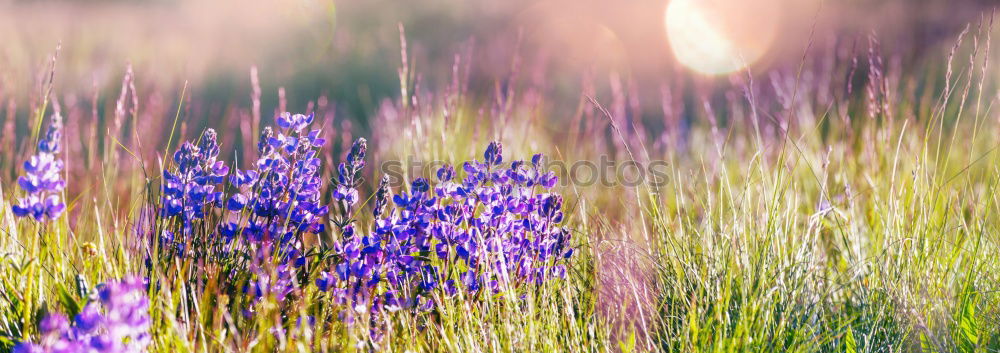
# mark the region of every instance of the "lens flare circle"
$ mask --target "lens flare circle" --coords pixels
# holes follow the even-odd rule
[[[671,0],[665,11],[665,22],[669,43],[672,51],[679,62],[690,69],[704,74],[713,75],[725,74],[741,70],[761,58],[772,45],[780,20],[780,7],[775,0]]]

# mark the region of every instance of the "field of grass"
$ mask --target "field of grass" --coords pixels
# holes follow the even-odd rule
[[[658,92],[641,91],[616,74],[605,80],[582,74],[572,100],[551,88],[559,83],[525,79],[515,60],[502,83],[472,82],[461,52],[441,87],[428,88],[403,47],[398,73],[400,91],[359,122],[339,117],[330,97],[278,97],[265,109],[256,69],[249,87],[229,94],[247,98],[216,102],[186,85],[143,83],[138,91],[130,69],[113,97],[91,92],[52,92],[61,63],[55,55],[35,87],[0,89],[0,197],[0,351],[152,351],[635,352],[967,352],[1000,351],[1000,119],[994,107],[999,87],[987,24],[973,25],[932,58],[899,64],[901,53],[883,52],[874,37],[858,42],[809,45],[797,65],[703,80],[667,77]]]

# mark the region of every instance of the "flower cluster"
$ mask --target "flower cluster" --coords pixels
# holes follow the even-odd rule
[[[63,161],[57,158],[60,149],[61,133],[61,119],[59,115],[54,115],[46,134],[37,144],[37,153],[24,163],[25,175],[18,178],[19,187],[26,192],[25,196],[19,199],[17,204],[12,206],[13,214],[18,217],[30,216],[38,221],[46,221],[57,218],[65,209],[65,204],[59,196],[66,184],[60,174],[63,168]]]
[[[244,290],[257,301],[269,295],[281,301],[295,289],[296,268],[305,265],[305,258],[302,254],[302,236],[307,233],[319,234],[325,231],[325,218],[329,208],[321,202],[322,179],[320,175],[321,162],[318,153],[327,141],[320,136],[321,130],[306,130],[315,118],[311,115],[283,113],[276,118],[277,131],[268,126],[263,130],[258,143],[258,158],[253,168],[235,171],[229,178],[230,185],[238,191],[226,200],[225,207],[230,213],[230,218],[219,227],[220,233],[228,239],[237,239],[255,245],[251,257],[256,264],[250,267],[251,280]],[[276,268],[269,270],[274,263],[271,259],[277,259]]]
[[[185,237],[192,232],[192,221],[204,218],[207,209],[221,204],[222,198],[222,192],[216,190],[216,186],[223,181],[229,170],[225,163],[216,159],[220,151],[216,132],[212,129],[207,129],[202,135],[196,145],[188,141],[183,143],[173,156],[174,168],[163,171],[162,198],[160,216],[169,219],[180,219]]]
[[[388,192],[387,183],[382,184],[376,194],[374,214],[378,217],[371,233],[361,236],[346,234],[337,249],[341,260],[328,272],[321,272],[315,283],[319,290],[332,292],[337,301],[355,307],[361,303],[370,305],[373,312],[406,308],[425,310],[433,308],[432,291],[443,290],[446,295],[456,295],[461,291],[472,298],[487,289],[495,294],[565,276],[565,260],[572,255],[569,229],[560,225],[563,219],[561,195],[548,192],[558,180],[553,172],[545,172],[541,165],[541,155],[534,156],[529,164],[519,160],[503,165],[502,145],[496,141],[486,148],[483,161],[471,161],[464,164],[465,178],[458,183],[454,167],[446,165],[437,171],[438,184],[433,188],[428,180],[419,177],[412,182],[408,191],[393,195],[394,208],[383,210],[385,196]]]
[[[434,298],[458,296],[473,300],[485,295],[519,296],[550,279],[565,277],[567,259],[573,254],[569,230],[563,225],[562,196],[550,191],[558,181],[554,173],[543,170],[541,154],[528,161],[505,162],[500,142],[489,143],[481,160],[466,161],[459,170],[448,164],[436,171],[436,183],[424,178],[413,179],[408,188],[393,195],[387,175],[382,178],[372,200],[370,226],[356,224],[354,219],[367,149],[366,139],[357,139],[336,169],[337,176],[330,190],[330,206],[321,201],[324,185],[320,172],[319,149],[326,144],[319,130],[308,130],[314,116],[284,113],[276,117],[276,127],[264,127],[257,145],[257,159],[250,168],[230,171],[217,158],[219,150],[215,132],[208,129],[197,144],[184,143],[174,156],[176,168],[165,174],[163,217],[183,220],[185,240],[193,220],[204,219],[211,207],[225,208],[217,225],[203,228],[219,242],[191,242],[191,247],[215,244],[220,254],[241,253],[246,261],[233,268],[252,304],[268,297],[283,303],[311,279],[319,291],[326,292],[338,304],[350,309],[341,312],[341,319],[350,324],[361,309],[370,310],[373,323],[384,313],[404,309],[422,311],[434,309]],[[305,234],[325,234],[328,209],[333,206],[336,214],[329,220],[339,229],[339,238],[329,247],[308,250]],[[307,258],[319,266],[318,278],[306,274],[315,274],[307,264]],[[228,197],[216,187],[228,178]],[[175,244],[174,233],[163,232],[161,238]],[[243,312],[253,314],[253,305]]]
[[[95,300],[87,304],[71,323],[62,313],[53,313],[40,320],[39,329],[41,339],[37,342],[24,342],[15,346],[13,351],[18,353],[51,352],[75,353],[80,352],[144,352],[151,342],[149,308],[149,301],[145,293],[147,288],[145,281],[137,277],[131,277],[120,281],[113,281],[98,286]]]
[[[300,236],[304,233],[322,233],[325,228],[323,220],[329,209],[320,202],[322,181],[318,173],[321,165],[317,150],[326,143],[319,130],[305,131],[306,127],[314,120],[312,115],[284,113],[276,118],[279,129],[277,133],[269,127],[263,130],[258,143],[258,159],[252,169],[238,170],[229,178],[230,184],[239,191],[226,200],[226,208],[235,214],[232,221],[221,226],[221,232],[228,237],[240,236],[255,241],[273,241],[284,242]]]

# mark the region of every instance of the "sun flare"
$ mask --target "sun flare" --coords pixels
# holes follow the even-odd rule
[[[724,74],[740,70],[761,58],[770,48],[777,30],[779,19],[779,7],[774,0],[673,0],[667,6],[665,16],[666,29],[671,48],[677,60],[685,66],[695,71],[711,75]]]

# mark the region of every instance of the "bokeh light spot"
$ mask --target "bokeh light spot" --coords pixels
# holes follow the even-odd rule
[[[771,46],[780,22],[780,7],[776,0],[672,0],[667,7],[665,15],[666,29],[671,49],[679,62],[692,70],[709,75],[724,74],[740,70],[761,58]]]

